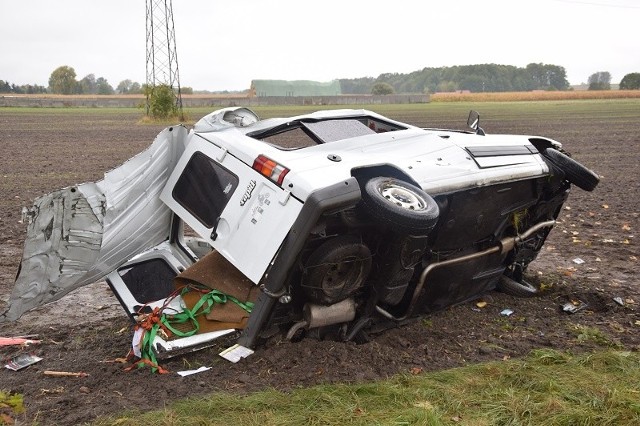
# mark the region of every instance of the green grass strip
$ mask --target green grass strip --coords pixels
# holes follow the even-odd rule
[[[537,350],[525,359],[486,363],[437,372],[401,376],[373,383],[324,385],[297,389],[287,392],[268,390],[243,396],[229,393],[218,393],[202,398],[183,400],[170,404],[163,410],[144,413],[130,413],[99,421],[98,425],[133,425],[144,424],[189,426],[206,424],[217,425],[422,425],[607,425],[640,424],[640,354],[613,350],[577,356],[550,350]]]

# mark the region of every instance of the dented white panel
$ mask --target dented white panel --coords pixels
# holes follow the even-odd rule
[[[177,126],[163,130],[149,148],[106,174],[103,180],[63,189],[36,199],[33,207],[25,213],[29,221],[20,271],[10,298],[8,309],[0,315],[0,322],[16,320],[25,312],[43,304],[57,300],[74,289],[99,280],[137,254],[162,242],[168,237],[172,211],[160,200],[159,196],[172,170],[185,147],[187,131],[184,127]]]

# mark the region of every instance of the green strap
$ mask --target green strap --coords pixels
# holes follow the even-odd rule
[[[185,308],[182,312],[171,315],[161,314],[160,319],[160,323],[177,336],[182,337],[188,337],[197,333],[200,327],[196,317],[202,315],[208,314],[216,304],[223,304],[230,300],[248,313],[251,313],[255,303],[249,302],[242,302],[237,299],[218,290],[215,289],[203,294],[191,310]],[[149,360],[153,365],[157,365],[157,360],[154,352],[152,349],[152,344],[161,325],[156,322],[151,329],[144,333],[143,341],[141,347],[141,358]],[[187,322],[191,322],[193,326],[192,330],[185,332],[176,329],[174,325],[182,324]],[[184,287],[180,294],[183,295],[192,289],[188,287]],[[138,368],[144,367],[145,363],[139,363]],[[152,366],[152,372],[156,372],[158,369]]]
[[[156,357],[154,352],[152,349],[152,343],[156,336],[159,329],[160,325],[156,323],[152,328],[144,333],[144,335],[141,347],[141,359],[148,359],[154,365],[158,365]],[[146,365],[143,363],[138,363],[138,368],[142,368]],[[153,373],[157,372],[157,367],[151,367]]]
[[[200,296],[201,297],[191,310],[185,308],[182,312],[172,315],[161,315],[161,321],[164,326],[177,336],[184,337],[192,336],[198,332],[200,327],[196,317],[201,315],[205,315],[211,312],[215,304],[224,304],[229,300],[236,304],[250,314],[255,303],[249,302],[242,302],[234,297],[214,289]],[[182,324],[187,322],[191,322],[193,326],[192,331],[184,332],[177,329],[172,325]],[[185,287],[181,293],[182,295],[189,291],[189,287]]]

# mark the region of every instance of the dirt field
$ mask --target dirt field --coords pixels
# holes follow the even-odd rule
[[[499,293],[486,294],[487,306],[481,309],[474,303],[463,304],[378,336],[370,343],[359,345],[307,339],[294,344],[275,337],[251,357],[235,365],[220,359],[215,350],[205,350],[163,363],[173,374],[157,375],[146,369],[128,372],[114,359],[126,356],[132,336],[129,322],[105,283],[98,283],[84,288],[51,305],[26,315],[16,323],[2,326],[0,336],[36,335],[43,343],[28,348],[0,347],[0,357],[5,360],[22,352],[34,352],[44,360],[18,373],[3,368],[0,372],[0,389],[23,394],[27,412],[21,420],[46,424],[76,424],[129,409],[161,408],[171,400],[218,391],[245,393],[269,387],[283,389],[329,382],[370,381],[415,369],[430,371],[485,361],[520,357],[537,348],[580,351],[609,346],[640,351],[640,286],[637,272],[640,187],[638,172],[640,153],[640,101],[561,102],[538,104],[482,104],[473,106],[484,112],[483,126],[487,132],[538,134],[558,139],[573,156],[602,175],[601,185],[591,194],[574,188],[558,223],[538,260],[530,267],[530,275],[547,289],[540,298],[518,299]],[[70,184],[101,179],[103,173],[145,148],[163,126],[136,125],[140,112],[132,110],[119,111],[34,109],[30,110],[0,109],[0,312],[4,308],[21,256],[25,230],[20,211],[38,196]],[[390,116],[422,126],[460,128],[466,117],[461,111],[469,107],[432,105],[386,111]],[[587,308],[575,314],[562,313],[561,305],[574,299],[589,303]],[[44,376],[44,370],[83,371],[89,377],[67,378]],[[174,372],[204,366],[214,367],[205,373],[183,378]],[[505,307],[514,311],[510,317],[499,315]],[[622,305],[613,300],[621,297]]]

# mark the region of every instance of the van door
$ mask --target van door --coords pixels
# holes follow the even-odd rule
[[[192,137],[187,149],[175,168],[160,198],[195,231],[252,281],[258,283],[301,210],[303,204],[291,196],[289,192],[280,187],[225,150],[202,138]]]

